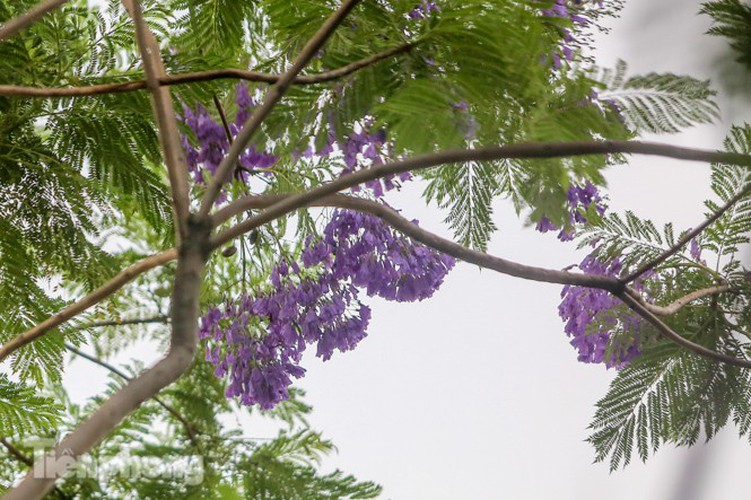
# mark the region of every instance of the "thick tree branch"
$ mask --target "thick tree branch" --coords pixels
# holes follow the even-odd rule
[[[238,159],[264,121],[282,97],[295,78],[307,65],[349,13],[362,0],[345,0],[337,11],[333,13],[310,40],[306,44],[291,66],[269,90],[264,102],[253,113],[238,134],[229,151],[217,169],[216,174],[209,185],[202,199],[198,214],[201,218],[208,216],[223,186],[236,166]]]
[[[0,95],[7,96],[49,98],[58,97],[79,97],[128,92],[148,89],[146,80],[134,80],[125,82],[68,87],[48,88],[7,85],[0,85]],[[164,76],[157,79],[160,86],[167,86],[225,79],[237,79],[254,82],[276,84],[282,75],[230,68],[224,69]],[[362,59],[336,69],[316,74],[297,76],[291,83],[297,85],[309,85],[323,83],[340,79],[383,60],[407,52],[413,48],[413,44],[405,44]]]
[[[659,156],[694,161],[723,163],[751,167],[751,156],[729,152],[719,152],[680,147],[662,144],[636,141],[594,141],[590,142],[548,143],[530,143],[474,149],[452,150],[418,156],[364,169],[283,200],[247,220],[212,237],[212,248],[217,248],[240,235],[293,211],[311,204],[319,199],[345,189],[393,174],[424,169],[446,164],[476,161],[489,161],[503,159],[532,159],[587,155],[624,153]]]
[[[678,299],[666,306],[660,306],[648,303],[639,295],[635,291],[631,296],[638,301],[643,307],[652,313],[659,316],[668,316],[674,314],[682,308],[692,302],[708,296],[714,295],[726,292],[731,289],[728,284],[723,284],[717,286],[709,287],[697,290],[686,295]]]
[[[651,270],[682,249],[688,243],[721,217],[731,208],[743,198],[749,195],[749,186],[740,191],[701,224],[687,233],[672,246],[667,250],[654,259],[639,267],[639,268],[621,280],[625,283],[631,283],[647,272]]]
[[[0,41],[4,40],[13,36],[29,25],[37,21],[50,12],[67,2],[69,0],[47,0],[41,2],[24,14],[8,21],[0,27]]]
[[[99,443],[117,425],[144,402],[175,381],[188,369],[194,358],[198,342],[199,295],[205,264],[209,256],[208,237],[211,227],[204,222],[191,217],[188,221],[188,232],[180,247],[177,269],[173,288],[171,313],[172,331],[170,349],[166,356],[151,368],[132,380],[110,398],[92,415],[44,457],[47,476],[43,478],[35,477],[31,472],[13,489],[6,494],[3,500],[20,500],[39,499],[54,486],[55,475],[64,475],[67,470],[61,470],[62,463],[56,459],[64,453],[77,457],[81,456]]]
[[[627,291],[617,295],[627,306],[633,310],[640,316],[650,322],[663,336],[681,346],[701,356],[724,363],[744,368],[751,368],[751,361],[750,361],[715,351],[701,345],[695,343],[681,336],[664,323]]]
[[[199,447],[199,442],[194,427],[180,412],[156,395],[151,398],[161,406],[177,420],[182,424],[188,437],[193,445]],[[110,371],[124,380],[129,381],[133,379],[116,367],[96,357],[82,351],[67,343],[65,345],[67,350],[81,357]]]
[[[132,280],[147,271],[165,264],[177,258],[177,252],[174,248],[151,256],[125,269],[100,287],[92,292],[41,323],[11,339],[0,347],[0,363],[16,350],[26,345],[110,296]]]
[[[188,214],[190,209],[188,170],[181,142],[170,90],[160,85],[158,79],[166,76],[158,42],[144,20],[141,8],[140,0],[123,0],[123,4],[134,21],[138,46],[141,55],[147,86],[152,96],[152,105],[158,129],[162,152],[165,160],[170,184],[178,241],[185,235],[187,230],[186,226]]]

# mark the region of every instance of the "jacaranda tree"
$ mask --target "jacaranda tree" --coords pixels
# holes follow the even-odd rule
[[[316,470],[319,458],[334,448],[304,420],[310,408],[291,385],[305,374],[301,355],[309,348],[323,361],[355,348],[367,336],[370,316],[366,295],[405,303],[431,298],[458,261],[525,279],[563,285],[559,313],[580,361],[618,370],[609,392],[598,402],[590,438],[597,458],[618,469],[636,453],[643,460],[664,443],[691,445],[733,421],[740,434],[751,437],[751,281],[738,256],[751,231],[751,127],[734,126],[722,151],[705,151],[636,141],[641,133],[670,134],[718,118],[709,82],[671,74],[629,75],[624,62],[611,69],[596,67],[589,48],[602,18],[618,13],[620,2],[576,0],[294,0],[110,0],[106,7],[79,0],[0,0],[0,420],[0,443],[8,453],[0,465],[0,484],[9,499],[59,498],[374,498],[381,488],[338,471],[326,475]],[[652,155],[705,163],[712,171],[712,198],[706,202],[706,218],[687,230],[609,211],[602,172],[610,166],[627,163],[630,155]],[[484,251],[495,228],[491,206],[498,198],[510,198],[520,218],[588,251],[583,261],[563,271],[508,261]],[[79,469],[92,459],[102,464],[125,453],[158,467],[188,456],[201,456],[200,482],[169,474],[85,474]],[[424,200],[444,214],[454,240],[432,234],[387,203],[388,192],[411,182],[424,186]],[[113,374],[107,391],[83,406],[72,403],[59,382],[70,356],[98,364]],[[703,7],[717,21],[712,33],[729,37],[742,62],[749,63],[749,8],[736,0],[720,0]],[[284,424],[278,438],[252,447],[220,418],[241,411],[259,412]],[[117,367],[107,361],[128,347],[145,342],[165,347],[166,355],[152,367]],[[58,441],[46,455],[33,457],[34,437]]]

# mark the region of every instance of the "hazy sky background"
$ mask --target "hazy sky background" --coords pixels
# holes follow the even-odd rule
[[[560,286],[527,282],[460,263],[434,298],[417,304],[396,304],[372,299],[373,315],[368,338],[355,350],[324,363],[310,355],[303,364],[309,371],[301,383],[314,407],[310,425],[335,442],[340,453],[325,462],[325,468],[338,468],[384,485],[384,499],[600,499],[735,499],[748,489],[751,447],[730,428],[707,446],[689,450],[664,448],[646,464],[634,463],[625,470],[610,475],[606,464],[592,465],[593,449],[584,441],[594,404],[605,392],[614,373],[601,366],[578,363],[557,314]],[[723,41],[701,35],[710,26],[708,18],[696,16],[701,2],[684,0],[631,0],[619,20],[612,23],[613,32],[598,42],[598,63],[611,67],[619,57],[627,61],[632,73],[671,72],[716,79],[720,70],[740,71],[737,66],[716,62],[727,49]],[[709,166],[654,158],[635,160],[608,173],[611,209],[618,211],[628,208],[660,224],[670,221],[683,230],[700,222],[709,183]],[[509,259],[550,268],[561,268],[582,260],[571,244],[561,244],[552,234],[541,235],[522,225],[507,202],[495,205],[498,228],[488,252]],[[721,99],[723,123],[658,140],[697,147],[718,148],[731,121],[742,121],[746,104]],[[407,216],[420,219],[422,226],[449,236],[435,210],[426,209],[420,198],[421,186],[414,182],[389,200]],[[76,400],[104,387],[106,372],[84,361],[75,361],[66,377]],[[707,460],[689,476],[696,480],[707,479],[694,496],[675,493],[689,462],[703,452]],[[254,420],[241,422],[250,437],[272,437],[275,427]],[[155,358],[155,352],[139,352],[138,358],[148,363]]]

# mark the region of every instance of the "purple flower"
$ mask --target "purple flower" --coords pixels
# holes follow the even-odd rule
[[[588,223],[585,215],[586,211],[593,208],[597,214],[602,215],[606,212],[606,206],[596,186],[588,181],[582,186],[574,183],[571,184],[567,193],[567,198],[569,213],[569,227],[562,229],[554,225],[547,217],[543,216],[535,228],[538,231],[544,233],[549,231],[561,229],[558,235],[558,238],[562,241],[569,241],[573,239],[575,235],[575,225]]]
[[[305,375],[299,363],[306,346],[316,344],[316,355],[327,361],[337,351],[344,352],[352,349],[366,336],[371,311],[358,300],[359,290],[391,300],[414,301],[430,297],[440,286],[445,276],[455,263],[452,258],[434,251],[395,232],[378,217],[337,209],[325,228],[321,240],[309,237],[305,242],[302,254],[302,267],[294,262],[281,261],[270,273],[271,290],[254,296],[244,295],[220,308],[211,308],[201,320],[201,339],[207,339],[206,359],[215,365],[215,374],[220,377],[230,376],[226,397],[239,397],[242,404],[269,408],[288,397],[288,387],[294,379]]]
[[[578,360],[585,363],[603,363],[608,367],[621,368],[640,353],[639,346],[639,331],[642,326],[642,320],[634,313],[626,313],[614,310],[621,302],[605,290],[566,285],[561,292],[562,301],[559,306],[559,315],[565,323],[564,332],[573,339],[569,342],[578,352]],[[587,274],[616,277],[622,271],[622,264],[617,258],[606,264],[590,253],[578,267]],[[610,332],[617,327],[626,334],[619,335],[617,345],[611,345],[612,338]],[[642,288],[645,277],[633,285],[637,290]],[[610,356],[606,354],[610,346]]]
[[[414,7],[408,14],[408,17],[415,20],[424,18],[430,15],[431,11],[439,12],[440,8],[435,2],[427,1],[423,1],[423,3]]]

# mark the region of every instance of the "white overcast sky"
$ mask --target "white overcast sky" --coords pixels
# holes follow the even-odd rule
[[[709,445],[688,450],[664,448],[644,465],[639,462],[611,475],[604,464],[592,465],[593,451],[584,441],[595,401],[603,395],[613,374],[602,367],[578,363],[557,315],[560,286],[526,282],[460,263],[434,298],[417,304],[396,304],[372,300],[373,316],[368,336],[355,351],[336,355],[326,364],[310,355],[306,359],[307,376],[300,382],[314,408],[310,423],[336,444],[340,452],[323,464],[328,469],[336,467],[384,485],[383,499],[600,499],[735,499],[750,488],[747,471],[751,465],[751,447],[729,428]],[[721,70],[739,71],[730,63],[717,64],[717,56],[725,51],[724,42],[702,35],[710,22],[697,14],[701,2],[685,0],[631,0],[610,34],[598,42],[597,62],[610,67],[621,57],[635,74],[652,71],[682,73],[715,80]],[[630,209],[657,222],[673,221],[677,228],[689,228],[702,219],[702,204],[709,185],[708,166],[653,158],[636,160],[609,173],[611,209]],[[541,235],[522,225],[508,203],[496,204],[498,230],[489,247],[490,253],[526,263],[558,269],[580,261],[583,256],[550,235]],[[747,103],[722,97],[723,123],[658,140],[697,147],[718,148],[730,123],[743,121]],[[422,226],[448,235],[438,214],[425,208],[419,197],[422,188],[414,182],[390,200],[408,216],[420,219]],[[66,381],[78,398],[102,388],[106,374],[84,361],[73,362]],[[270,437],[275,431],[267,423],[242,421],[247,436]],[[694,481],[688,492],[677,493],[677,484],[686,483],[687,477]],[[147,363],[154,358],[154,352],[140,352],[138,357]],[[703,454],[705,459],[699,467],[687,468]]]

